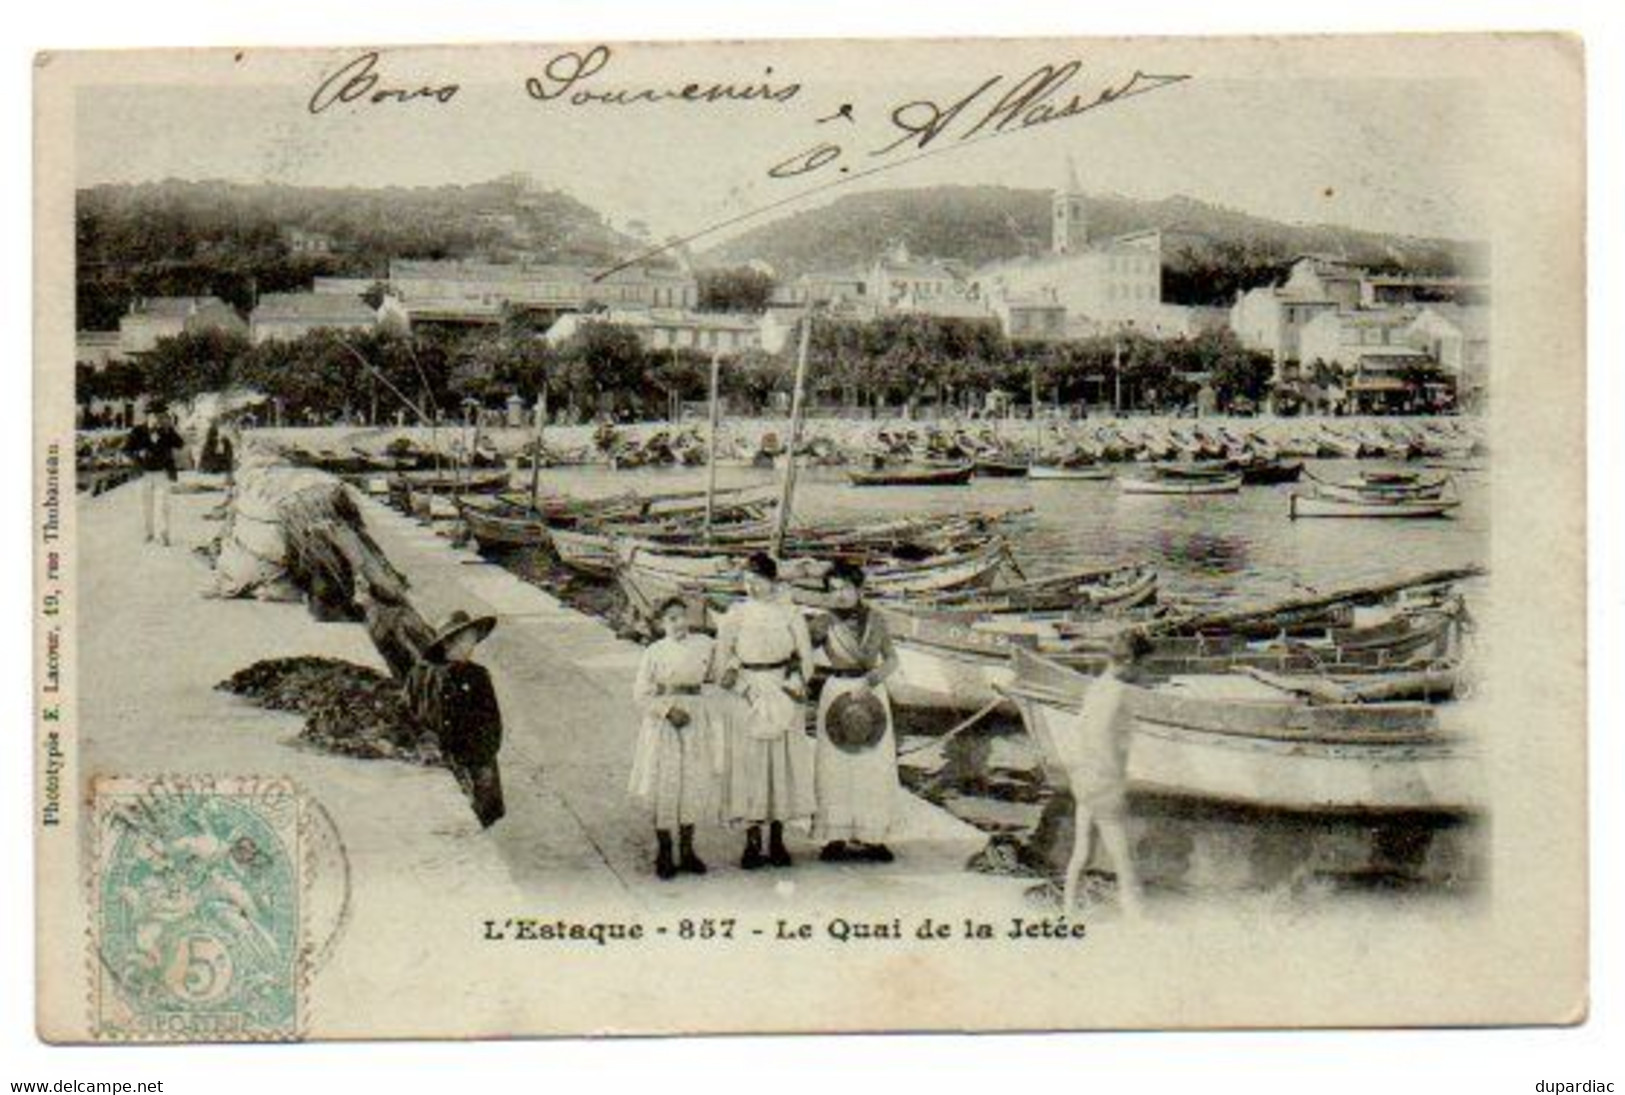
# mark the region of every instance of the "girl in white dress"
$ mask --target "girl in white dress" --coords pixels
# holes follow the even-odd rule
[[[713,785],[721,757],[720,726],[711,701],[701,691],[712,665],[713,643],[707,636],[691,633],[686,605],[680,598],[671,598],[661,605],[657,616],[665,636],[645,649],[634,683],[634,696],[642,716],[629,784],[632,795],[647,804],[653,815],[657,842],[656,875],[667,880],[681,872],[704,874],[707,868],[693,850],[694,824],[715,814]],[[675,855],[672,840],[675,829],[677,840]]]
[[[814,669],[810,633],[798,607],[778,594],[776,561],[764,554],[756,554],[747,562],[746,598],[731,608],[719,622],[716,663],[722,685],[736,694],[727,726],[728,757],[724,772],[724,816],[747,827],[741,868],[790,867],[792,859],[784,843],[784,822],[810,818],[814,810],[812,744],[807,735],[805,709],[808,682]],[[768,830],[768,846],[764,855],[762,837],[764,824]]]

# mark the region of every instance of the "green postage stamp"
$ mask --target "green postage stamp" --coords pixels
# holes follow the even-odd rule
[[[97,1037],[109,1040],[259,1041],[296,1038],[301,1028],[302,938],[301,801],[290,781],[252,778],[163,777],[146,779],[118,777],[96,780],[93,795],[96,850],[91,894],[93,1017]]]

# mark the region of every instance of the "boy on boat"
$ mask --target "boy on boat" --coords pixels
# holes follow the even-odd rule
[[[813,651],[808,627],[798,608],[779,592],[777,561],[762,552],[749,558],[744,578],[746,597],[723,616],[719,624],[715,663],[719,681],[736,696],[729,724],[727,759],[723,775],[723,804],[726,819],[746,825],[746,840],[740,863],[744,870],[790,866],[793,861],[784,843],[784,822],[812,817],[815,805],[812,746],[806,732],[805,705],[813,668]],[[764,854],[763,827],[769,831]]]
[[[632,691],[642,716],[629,783],[631,795],[647,804],[653,815],[657,845],[655,872],[662,881],[672,879],[680,872],[705,875],[707,868],[693,850],[694,825],[710,810],[714,815],[713,776],[721,757],[720,726],[701,690],[712,666],[713,640],[691,631],[687,607],[682,599],[674,596],[660,605],[656,617],[664,636],[644,650]],[[673,832],[678,838],[674,855]]]
[[[1063,913],[1072,913],[1077,887],[1089,860],[1097,832],[1115,867],[1119,905],[1125,914],[1137,917],[1141,910],[1139,881],[1125,824],[1127,789],[1126,764],[1132,717],[1128,709],[1129,687],[1136,675],[1136,666],[1151,649],[1151,643],[1141,633],[1129,631],[1113,644],[1103,673],[1089,685],[1075,729],[1076,751],[1066,773],[1074,800],[1074,844],[1064,878]]]
[[[884,683],[899,663],[883,618],[870,610],[863,598],[864,573],[860,567],[844,561],[834,565],[827,579],[835,606],[830,614],[825,646],[830,672],[819,699],[815,756],[817,810],[812,835],[825,844],[819,857],[825,861],[891,862],[894,857],[886,842],[892,824],[898,786],[896,748],[890,706]]]
[[[489,671],[471,660],[475,647],[495,628],[495,617],[472,618],[460,609],[453,612],[439,628],[407,678],[407,692],[412,709],[422,723],[435,731],[443,756],[470,802],[481,827],[488,828],[506,814],[497,756],[504,736],[501,714]]]

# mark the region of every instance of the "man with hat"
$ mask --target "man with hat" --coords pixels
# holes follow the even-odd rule
[[[442,753],[483,827],[488,828],[504,815],[505,809],[497,757],[502,742],[502,719],[489,671],[471,660],[474,649],[493,629],[497,620],[490,616],[475,618],[460,610],[453,612],[437,630],[407,678],[407,692],[413,711],[421,722],[436,733]]]
[[[175,453],[184,447],[184,441],[168,420],[165,405],[155,402],[148,406],[144,421],[133,428],[125,440],[125,452],[142,473],[140,485],[145,541],[152,542],[155,537],[155,525],[158,540],[165,546],[169,546],[170,514],[170,484],[178,477]]]
[[[819,700],[815,757],[816,810],[813,837],[824,842],[821,858],[826,861],[892,862],[893,856],[887,844],[898,787],[896,749],[890,707],[883,682],[897,668],[898,660],[883,618],[870,611],[861,594],[865,576],[861,568],[845,561],[837,563],[826,577],[835,607],[831,612],[824,648],[831,668]]]

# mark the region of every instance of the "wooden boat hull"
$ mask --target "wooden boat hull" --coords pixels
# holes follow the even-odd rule
[[[1414,519],[1446,517],[1461,504],[1456,499],[1421,499],[1385,501],[1331,497],[1321,494],[1292,493],[1289,498],[1289,515],[1292,519],[1323,518]]]
[[[613,572],[635,614],[646,616],[669,597],[699,598],[717,609],[743,596],[743,559],[736,555],[692,555],[663,552],[659,546],[628,541],[611,549],[614,557]],[[865,566],[867,595],[880,600],[903,598],[945,589],[972,588],[990,584],[1008,557],[1005,542],[996,538],[967,551],[917,562],[884,561]],[[784,560],[780,569],[795,602],[811,607],[824,607],[821,575],[823,564],[816,558],[801,557]]]
[[[617,564],[615,537],[611,534],[592,530],[554,528],[550,532],[550,542],[560,562],[571,570],[596,577],[608,577],[614,574]]]
[[[1026,464],[1007,461],[991,460],[977,460],[974,465],[974,474],[979,477],[990,478],[1023,478],[1028,476],[1030,468]]]
[[[1034,465],[1028,471],[1028,478],[1037,481],[1100,481],[1109,480],[1114,476],[1110,468],[1098,465],[1083,465],[1072,467],[1049,465]]]
[[[1317,707],[1295,702],[1208,699],[1135,688],[1129,692],[1132,726],[1127,759],[1128,782],[1133,789],[1274,809],[1324,812],[1471,811],[1482,804],[1481,772],[1471,744],[1439,727],[1434,707],[1426,704],[1363,704]],[[1028,679],[1031,665],[1043,660],[1017,654],[1017,679],[1005,689],[1044,754],[1050,779],[1063,787],[1080,754],[1076,713],[1088,695],[1086,677],[1059,687]]]
[[[872,471],[855,469],[847,472],[853,486],[944,486],[968,484],[975,470],[975,465],[964,465],[940,468],[886,469]]]
[[[1237,493],[1240,489],[1243,480],[1239,474],[1222,476],[1194,478],[1150,478],[1126,477],[1118,479],[1119,488],[1125,494],[1140,495],[1191,496]]]
[[[500,550],[542,547],[549,542],[548,526],[540,516],[504,512],[462,500],[458,504],[459,514],[479,547],[489,550]]]
[[[1269,462],[1243,465],[1240,470],[1244,485],[1273,485],[1298,482],[1305,468],[1301,461],[1290,462]]]

